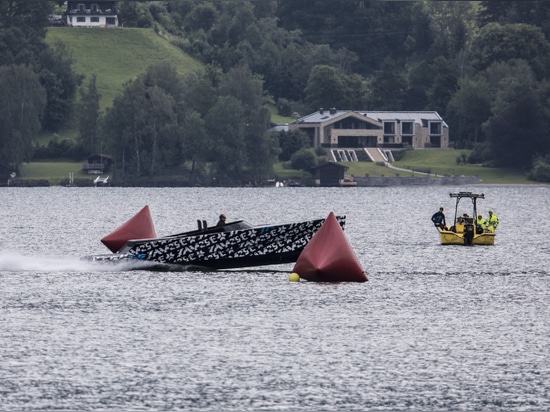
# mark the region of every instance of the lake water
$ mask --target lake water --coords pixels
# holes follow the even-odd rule
[[[360,188],[229,188],[0,188],[0,410],[210,410],[214,411],[355,410],[390,411],[421,410],[537,411],[550,410],[550,259],[549,186],[476,186],[468,187]],[[80,256],[109,252],[98,240],[148,204],[159,236],[194,229],[198,218],[214,224],[222,211],[230,220],[242,218],[252,223],[285,223],[327,216],[330,211],[347,216],[345,234],[369,277],[369,282],[332,284],[287,281],[293,264],[254,269],[211,272],[153,272],[82,262]],[[484,214],[492,207],[500,220],[495,247],[442,246],[429,218],[441,204],[449,215],[454,206],[449,191],[468,190],[485,193],[487,200],[479,200]]]

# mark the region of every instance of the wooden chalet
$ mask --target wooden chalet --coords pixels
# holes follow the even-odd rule
[[[88,157],[87,162],[82,165],[82,171],[88,174],[92,174],[101,175],[109,171],[112,165],[113,161],[111,156],[102,154],[96,154]]]

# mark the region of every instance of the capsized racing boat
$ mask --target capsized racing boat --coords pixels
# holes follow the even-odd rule
[[[102,262],[131,262],[154,263],[185,266],[203,269],[222,269],[281,264],[295,262],[304,248],[326,220],[318,219],[286,224],[254,226],[243,220],[232,221],[222,226],[208,226],[206,222],[198,220],[198,229],[182,233],[161,237],[150,237],[146,235],[155,232],[147,205],[135,216],[101,240],[113,253],[86,257],[87,260]],[[345,224],[345,216],[337,216],[338,225],[343,229]],[[137,232],[146,236],[134,236]]]
[[[477,210],[477,199],[485,199],[485,194],[477,194],[470,192],[459,192],[457,193],[450,193],[450,197],[456,199],[455,214],[452,226],[443,228],[437,227],[442,245],[464,245],[468,246],[475,245],[494,245],[496,233],[476,224]],[[459,208],[460,202],[467,198],[470,202],[471,214],[459,212]]]

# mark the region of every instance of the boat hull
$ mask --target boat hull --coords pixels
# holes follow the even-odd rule
[[[192,236],[184,234],[155,239],[135,240],[130,240],[120,253],[112,255],[103,255],[92,257],[96,261],[145,261],[213,269],[223,269],[280,264],[295,262],[304,248],[326,220],[320,219],[296,223],[257,227],[233,231],[197,234]],[[345,216],[340,216],[336,218],[343,230],[345,223]]]
[[[440,239],[442,245],[479,245],[490,246],[494,245],[495,239],[495,232],[486,232],[473,235],[470,243],[467,236],[463,233],[456,233],[451,231],[443,230],[439,230]]]
[[[455,211],[455,215],[450,227],[440,227],[436,225],[442,245],[461,245],[470,246],[475,245],[492,246],[495,242],[495,232],[485,230],[483,223],[479,224],[477,220],[482,216],[478,214],[477,203],[478,199],[485,199],[484,193],[477,193],[462,191],[455,193],[449,193],[450,197],[456,199]],[[459,207],[465,206],[461,201],[466,203],[470,202],[471,214],[459,212]],[[444,207],[440,207],[440,212],[443,208]],[[432,221],[436,215],[434,214]]]

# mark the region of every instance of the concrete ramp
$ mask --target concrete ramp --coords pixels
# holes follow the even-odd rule
[[[380,162],[385,163],[389,162],[385,154],[378,148],[365,148],[364,150],[369,157],[372,162],[376,163]]]

